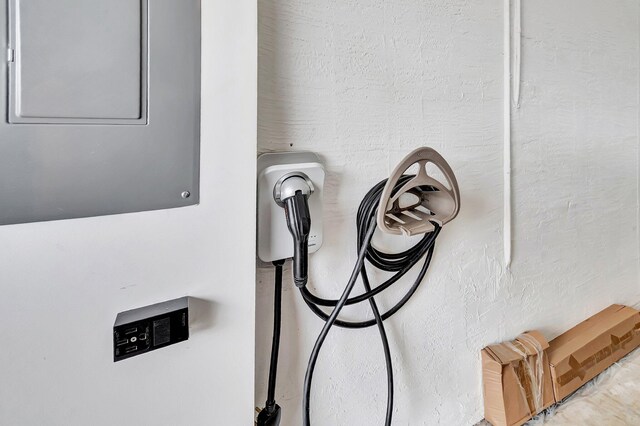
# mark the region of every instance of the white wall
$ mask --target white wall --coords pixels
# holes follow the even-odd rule
[[[311,258],[311,287],[319,294],[336,297],[343,287],[356,257],[354,215],[362,195],[412,149],[425,144],[437,148],[456,171],[462,192],[462,214],[442,231],[427,281],[407,306],[388,322],[396,375],[396,425],[470,425],[483,418],[479,351],[485,345],[513,337],[527,329],[540,329],[550,338],[613,302],[632,304],[640,299],[638,267],[638,2],[630,0],[614,2],[576,0],[523,2],[523,74],[522,107],[513,113],[514,257],[511,269],[504,268],[502,246],[502,50],[503,40],[502,1],[468,0],[357,0],[322,2],[306,0],[259,1],[259,151],[311,150],[321,154],[328,172],[325,211],[325,247]],[[351,425],[382,424],[386,394],[383,358],[376,330],[355,331],[334,328],[321,355],[313,387],[312,416],[315,425]],[[309,311],[289,281],[285,287],[283,336],[278,394],[286,426],[299,424],[302,381],[309,352],[323,323]],[[273,271],[266,267],[257,271],[256,405],[264,405],[271,328]],[[389,306],[399,292],[381,298],[381,305]],[[368,313],[366,309],[347,312],[352,318]]]
[[[254,313],[254,233],[251,225],[254,221],[256,101],[256,7],[254,1],[203,1],[202,196],[199,207],[77,220],[0,227],[0,424],[11,425],[248,425],[253,419]],[[112,358],[112,326],[117,312],[186,295],[198,298],[191,314],[195,315],[190,341],[114,364]],[[235,204],[243,207],[230,210]]]

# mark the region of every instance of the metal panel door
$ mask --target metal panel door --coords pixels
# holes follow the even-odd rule
[[[4,118],[0,123],[0,224],[62,219],[184,206],[198,203],[199,196],[200,0],[9,0],[0,4],[0,39],[7,48],[7,67],[0,67],[0,93]]]

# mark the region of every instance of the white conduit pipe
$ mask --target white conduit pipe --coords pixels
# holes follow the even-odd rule
[[[521,40],[521,0],[514,0],[513,15],[513,38],[514,42],[512,47],[511,16],[511,0],[504,0],[504,95],[503,154],[504,212],[503,217],[503,247],[505,267],[509,268],[512,258],[512,209],[511,166],[511,135],[512,103],[515,108],[520,108]],[[512,72],[512,49],[513,47],[513,76]]]
[[[513,21],[513,39],[511,43],[513,51],[513,105],[517,110],[520,106],[520,96],[521,74],[521,36],[522,32],[521,21],[521,0],[514,0]]]
[[[503,125],[503,205],[504,209],[503,216],[503,247],[505,267],[509,268],[511,261],[511,74],[511,31],[510,0],[504,0],[504,43],[503,52],[504,60],[503,64],[504,68],[503,109],[504,118]]]

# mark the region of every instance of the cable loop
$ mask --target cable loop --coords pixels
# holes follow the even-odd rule
[[[308,286],[300,288],[303,299],[313,312],[326,322],[316,341],[309,360],[305,377],[303,396],[303,426],[310,426],[310,403],[312,379],[321,348],[333,324],[345,328],[363,328],[377,325],[384,350],[388,393],[385,426],[390,426],[393,412],[393,369],[387,336],[382,322],[393,315],[406,304],[419,287],[426,274],[432,258],[436,239],[441,229],[438,223],[431,221],[434,226],[434,231],[425,234],[423,238],[411,248],[398,253],[388,253],[373,247],[371,241],[376,228],[376,217],[381,195],[387,181],[386,178],[373,187],[365,196],[360,204],[357,214],[357,231],[358,259],[351,276],[339,300],[320,298],[309,291]],[[380,313],[374,298],[378,294],[391,286],[418,264],[424,257],[424,262],[412,286],[399,302],[383,314]],[[370,303],[374,318],[364,321],[347,321],[337,319],[344,306],[356,304],[365,301]],[[374,288],[370,285],[364,260],[374,267],[387,272],[395,272],[395,274],[383,283]],[[355,297],[349,297],[357,280],[360,275],[365,292]],[[404,175],[398,181],[392,193],[393,195],[407,182],[414,177],[410,175]],[[333,311],[329,314],[323,311],[320,307],[334,307]]]

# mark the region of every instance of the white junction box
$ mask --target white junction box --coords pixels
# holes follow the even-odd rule
[[[317,155],[310,152],[290,152],[286,153],[269,153],[261,155],[258,159],[258,180],[257,219],[258,257],[265,262],[291,258],[293,254],[293,241],[286,222],[284,209],[275,202],[274,195],[274,188],[279,179],[286,174],[294,172],[302,172],[310,179],[313,185],[313,193],[309,196],[308,201],[311,218],[311,231],[309,236],[308,247],[309,253],[315,252],[322,246],[323,228],[322,202],[325,174],[324,169]]]

